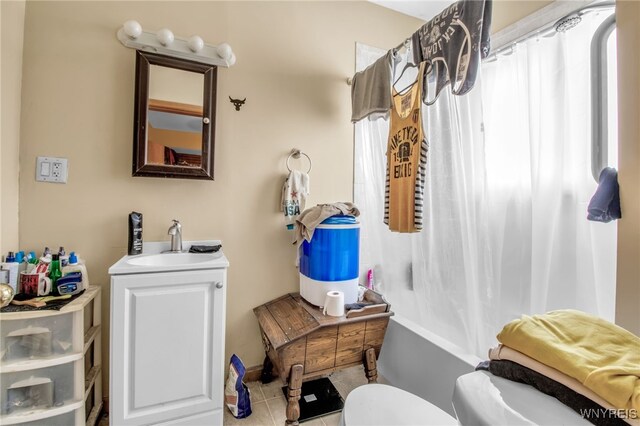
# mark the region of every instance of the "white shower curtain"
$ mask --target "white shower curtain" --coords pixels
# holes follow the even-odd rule
[[[425,126],[429,144],[424,230],[417,234],[392,234],[382,222],[388,121],[362,121],[355,124],[355,202],[362,210],[361,272],[373,268],[394,311],[410,318],[471,353],[483,358],[504,323],[519,316],[563,308],[581,309],[612,321],[614,317],[616,245],[616,225],[586,221],[587,204],[597,185],[590,174],[589,72],[589,41],[602,17],[588,20],[567,33],[522,43],[509,55],[484,64],[473,91],[463,97],[453,96],[445,89],[433,107],[424,107]],[[359,45],[357,66],[361,69],[385,52]]]

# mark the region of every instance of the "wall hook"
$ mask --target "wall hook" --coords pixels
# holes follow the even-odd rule
[[[240,111],[241,106],[245,104],[246,98],[246,96],[243,100],[235,99],[234,99],[229,96],[230,101],[234,106],[236,110],[236,111]]]

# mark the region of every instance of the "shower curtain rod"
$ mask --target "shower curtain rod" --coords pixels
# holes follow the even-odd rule
[[[611,7],[615,7],[615,1],[607,1],[599,2],[595,1],[570,12],[571,13],[564,13],[560,19],[552,20],[536,29],[528,32],[509,41],[492,50],[489,55],[483,60],[495,60],[496,55],[510,48],[514,45],[530,38],[537,36],[545,35],[551,30],[563,22],[571,19],[578,24],[580,19],[575,20],[585,13],[598,9]],[[397,50],[407,45],[411,38],[409,37],[404,40],[393,49]],[[353,78],[349,76],[346,80],[348,85],[352,85]]]
[[[403,47],[407,47],[409,42],[410,42],[411,38],[407,38],[397,46],[393,49],[396,50],[398,50],[402,48]],[[353,77],[347,77],[346,81],[347,85],[351,86],[353,81]]]
[[[410,42],[411,38],[407,38],[397,46],[396,45],[395,50],[398,50],[402,48],[403,47],[407,47],[408,43]]]
[[[547,23],[534,30],[528,32],[507,42],[492,50],[489,55],[484,60],[490,61],[494,60],[498,54],[512,48],[517,44],[534,37],[547,36],[553,32],[552,36],[560,32],[566,32],[579,24],[582,19],[582,15],[596,10],[610,8],[615,8],[615,1],[606,1],[599,3],[591,4],[584,6],[564,15],[559,19]]]

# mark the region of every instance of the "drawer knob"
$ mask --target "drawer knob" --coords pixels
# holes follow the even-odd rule
[[[222,289],[223,287],[223,283],[221,282],[217,282],[216,285],[215,285],[217,289]]]

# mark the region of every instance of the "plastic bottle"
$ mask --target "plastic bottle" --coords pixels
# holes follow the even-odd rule
[[[379,293],[383,294],[384,290],[382,279],[383,276],[382,271],[382,266],[378,264],[374,266],[373,271],[373,290]]]
[[[18,270],[18,274],[27,270],[27,262],[26,260],[24,251],[20,251],[16,253],[15,259],[16,261],[19,265]]]
[[[137,255],[142,253],[143,247],[143,240],[142,235],[143,229],[142,220],[143,222],[142,214],[137,212],[131,212],[129,215],[129,229],[128,252],[129,255]]]
[[[52,257],[48,248],[46,248],[44,254],[43,252],[43,256],[39,258],[38,262],[35,269],[35,272],[40,273],[46,273],[49,269],[50,264],[52,260]]]
[[[82,288],[86,289],[89,285],[88,275],[86,267],[83,262],[81,262],[75,252],[71,252],[69,256],[69,264],[62,268],[62,272],[63,276],[71,273],[78,272],[82,273]]]
[[[65,250],[63,246],[60,246],[58,254],[59,255],[60,263],[61,267],[67,266],[69,262],[69,256],[67,256]]]
[[[26,272],[28,273],[32,273],[35,269],[38,263],[38,259],[35,253],[36,252],[30,251],[25,260],[26,262]]]
[[[54,254],[51,261],[50,268],[49,277],[51,280],[51,287],[53,295],[59,295],[57,284],[58,279],[62,277],[62,272],[60,266],[59,255]]]
[[[14,253],[10,251],[6,257],[4,262],[0,264],[0,268],[4,269],[9,271],[9,285],[13,288],[14,294],[17,293],[18,285],[19,265],[16,261]]]

